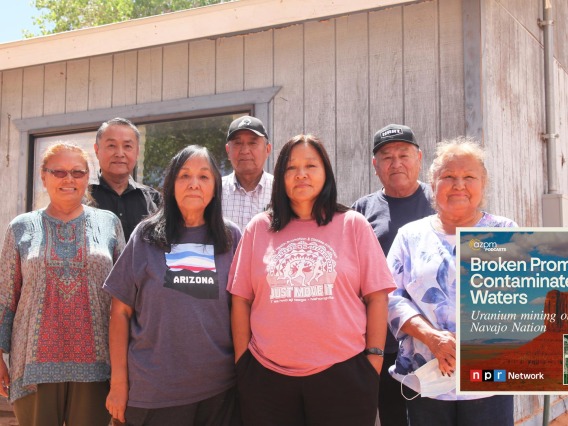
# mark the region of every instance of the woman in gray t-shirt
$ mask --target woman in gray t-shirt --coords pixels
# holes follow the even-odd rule
[[[143,222],[135,230],[123,253],[103,286],[113,297],[110,322],[111,386],[106,405],[113,418],[129,425],[236,425],[240,423],[234,412],[234,356],[230,330],[229,298],[226,289],[228,271],[241,234],[238,227],[222,219],[221,196],[221,175],[207,148],[194,145],[182,150],[172,159],[167,169],[163,189],[163,205],[154,215]]]

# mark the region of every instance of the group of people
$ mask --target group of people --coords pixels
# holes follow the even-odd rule
[[[292,137],[279,151],[272,176],[263,169],[272,148],[262,121],[246,115],[233,121],[227,132],[226,152],[234,171],[223,178],[209,150],[193,144],[176,153],[166,169],[161,194],[131,178],[139,152],[139,132],[129,120],[117,118],[101,124],[94,147],[100,166],[97,183],[89,185],[88,155],[75,145],[60,143],[50,147],[41,161],[41,178],[51,201],[46,208],[20,215],[8,225],[0,257],[5,267],[0,272],[0,354],[10,353],[10,369],[0,356],[0,394],[9,398],[21,426],[105,426],[111,421],[132,426],[288,426],[457,425],[513,424],[513,397],[455,394],[456,228],[463,226],[517,226],[513,221],[482,211],[487,178],[482,149],[472,140],[461,138],[439,144],[428,184],[418,181],[423,155],[410,127],[389,124],[374,135],[372,164],[383,187],[348,207],[339,202],[332,165],[322,141],[310,134]],[[428,382],[420,381],[420,371],[429,368]]]

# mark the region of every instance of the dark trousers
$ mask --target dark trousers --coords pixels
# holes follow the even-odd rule
[[[125,413],[126,425],[131,426],[241,426],[240,416],[236,409],[235,395],[236,391],[234,387],[227,391],[202,401],[195,403],[179,406],[153,409],[149,409],[133,407],[128,406]]]
[[[250,351],[246,351],[237,364],[237,383],[244,426],[374,426],[377,413],[376,403],[378,396],[379,376],[364,355],[358,355],[343,362],[338,363],[319,373],[308,376],[299,377],[282,375],[264,367],[253,357]]]
[[[407,402],[409,426],[502,426],[513,426],[514,422],[513,405],[513,396],[500,395],[490,397],[472,400],[448,401],[419,397]]]
[[[380,376],[380,383],[378,403],[381,426],[407,426],[406,401],[401,393],[401,383],[391,377],[388,371],[389,366],[395,365],[397,353],[385,353],[383,364]]]
[[[86,383],[78,382],[52,383],[38,384],[36,392],[14,401],[14,411],[20,426],[71,426],[108,426],[110,419],[110,415],[105,407],[106,397],[109,391],[109,382],[90,382]]]

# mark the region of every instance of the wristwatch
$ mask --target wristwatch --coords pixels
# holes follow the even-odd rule
[[[373,355],[384,356],[384,351],[380,349],[375,347],[370,347],[372,348],[367,348],[364,350],[364,354],[367,355]]]

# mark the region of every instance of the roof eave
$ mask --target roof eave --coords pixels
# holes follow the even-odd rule
[[[410,2],[396,0],[241,0],[112,24],[0,44],[0,70],[4,70],[100,55],[192,40],[259,31],[263,29],[293,24],[313,20],[319,20],[341,15],[382,8]]]

